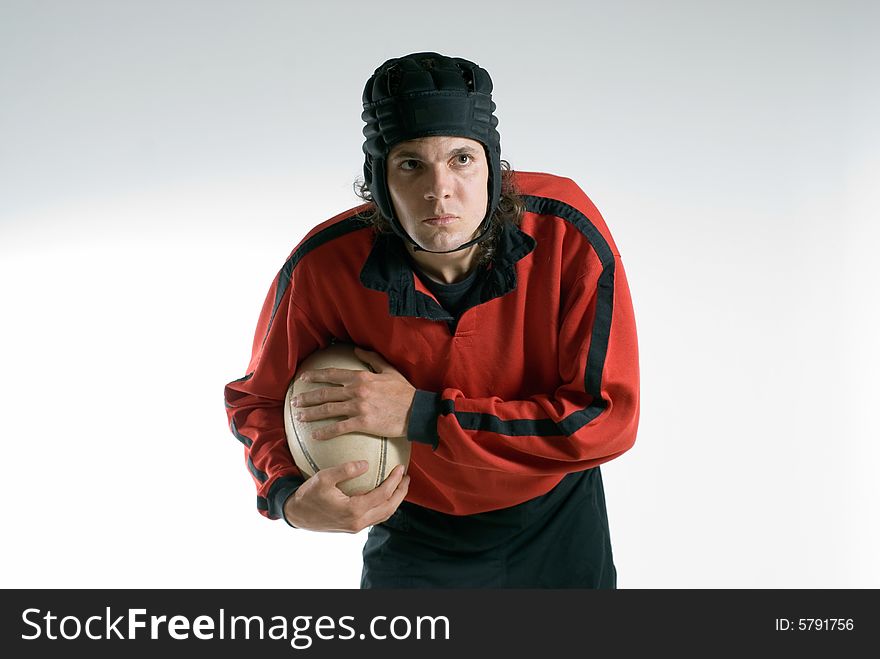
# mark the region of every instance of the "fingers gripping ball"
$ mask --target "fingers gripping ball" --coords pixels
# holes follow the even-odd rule
[[[304,392],[324,387],[341,386],[327,383],[299,381],[299,376],[303,371],[327,368],[335,368],[355,370],[371,370],[369,366],[357,358],[354,353],[354,346],[338,342],[313,353],[301,362],[287,391],[284,408],[284,422],[288,444],[295,463],[305,477],[310,477],[320,470],[354,460],[366,460],[368,464],[367,472],[356,477],[338,484],[339,489],[350,496],[364,493],[378,486],[399,463],[407,467],[410,459],[411,445],[406,437],[387,438],[365,433],[353,432],[326,440],[314,440],[311,431],[334,422],[339,418],[305,421],[294,418],[291,398]]]

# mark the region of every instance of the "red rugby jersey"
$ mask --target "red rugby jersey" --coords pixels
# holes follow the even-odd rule
[[[547,174],[515,172],[515,181],[528,209],[519,228],[506,226],[475,303],[462,314],[453,334],[448,315],[411,269],[395,235],[378,235],[357,214],[366,207],[353,208],[315,227],[295,248],[272,283],[259,318],[247,374],[224,388],[231,432],[245,445],[245,460],[257,486],[257,508],[269,518],[280,518],[284,499],[303,481],[287,447],[281,408],[287,388],[300,360],[334,340],[347,341],[381,354],[421,392],[420,432],[431,436],[413,443],[407,500],[445,513],[464,515],[508,507],[548,492],[565,474],[597,466],[626,452],[635,442],[639,416],[639,373],[636,328],[630,293],[619,252],[598,209],[572,180]]]

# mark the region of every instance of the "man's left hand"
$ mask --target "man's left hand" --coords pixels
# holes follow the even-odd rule
[[[345,417],[312,432],[312,438],[320,440],[328,439],[351,432],[361,432],[386,437],[396,437],[406,435],[412,403],[416,390],[401,373],[376,352],[355,348],[355,355],[370,366],[375,372],[333,368],[312,370],[302,373],[300,377],[305,382],[336,384],[341,386],[324,387],[299,394],[291,399],[291,403],[299,420],[308,422],[337,417]]]

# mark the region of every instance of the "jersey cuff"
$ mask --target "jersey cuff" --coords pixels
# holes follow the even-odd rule
[[[422,390],[417,390],[413,399],[407,431],[407,438],[412,442],[417,442],[431,445],[435,451],[439,443],[439,437],[437,429],[437,421],[441,411],[441,394]]]
[[[269,503],[269,516],[274,519],[281,518],[291,527],[297,528],[288,521],[283,512],[284,504],[288,497],[294,493],[306,481],[300,476],[286,476],[277,479],[271,486],[267,499]]]

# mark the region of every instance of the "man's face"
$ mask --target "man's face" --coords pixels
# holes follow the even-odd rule
[[[403,142],[393,146],[387,159],[387,184],[396,215],[405,230],[417,244],[428,250],[441,251],[455,249],[473,237],[487,211],[489,170],[484,148],[480,142],[464,137],[432,136]]]

